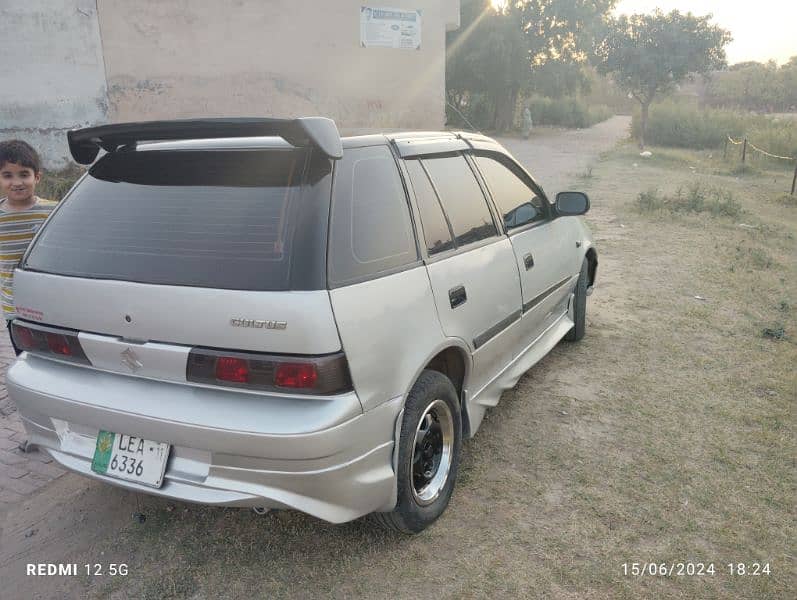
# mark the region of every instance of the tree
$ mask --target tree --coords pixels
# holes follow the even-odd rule
[[[706,91],[706,99],[711,105],[768,112],[775,110],[788,110],[789,103],[788,98],[789,89],[787,81],[788,65],[779,68],[775,62],[762,63],[749,61],[729,66],[728,70],[713,74]]]
[[[797,111],[797,56],[792,56],[788,62],[780,67],[779,73],[784,91],[783,110],[791,112]]]
[[[447,34],[446,84],[448,101],[463,113],[474,97],[484,98],[489,107],[485,127],[501,131],[511,128],[519,94],[530,89],[532,85],[532,73],[548,63],[581,64],[586,62],[595,26],[600,23],[617,0],[509,0],[501,10],[494,9],[490,0],[461,0],[461,26],[457,31]]]
[[[629,92],[641,106],[641,121],[640,146],[644,148],[649,109],[650,105],[656,97],[668,93],[679,83],[696,74],[704,74],[726,66],[724,46],[732,39],[729,32],[709,23],[711,15],[695,16],[690,13],[684,15],[675,10],[665,15],[660,10],[650,14],[622,15],[611,23],[606,36],[596,47],[599,72],[612,75],[617,83]]]
[[[519,22],[510,12],[511,6],[502,11],[493,10],[489,0],[461,0],[461,24],[459,30],[447,34],[446,89],[448,101],[459,111],[472,113],[472,104],[479,99],[488,106],[481,124],[489,129],[503,130],[512,125],[502,118],[525,83],[529,69],[528,53]]]

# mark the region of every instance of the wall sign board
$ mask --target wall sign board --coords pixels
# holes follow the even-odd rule
[[[360,19],[360,42],[362,48],[377,47],[403,49],[421,49],[421,10],[411,10],[379,7],[361,6]]]

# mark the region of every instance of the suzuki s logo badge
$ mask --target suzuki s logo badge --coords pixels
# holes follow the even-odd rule
[[[283,321],[265,320],[259,320],[240,318],[232,318],[230,321],[230,325],[234,327],[240,327],[277,330],[285,330],[287,327],[287,322]]]
[[[139,360],[137,355],[131,348],[127,348],[125,351],[121,352],[122,362],[134,373],[141,369],[143,367],[143,363]]]

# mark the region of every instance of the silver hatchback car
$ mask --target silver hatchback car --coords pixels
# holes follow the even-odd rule
[[[414,133],[341,138],[332,120],[315,117],[296,119],[212,119],[116,124],[69,132],[70,151],[79,163],[93,164],[41,228],[14,276],[17,314],[11,333],[22,353],[5,380],[32,441],[72,471],[136,491],[204,504],[295,509],[338,524],[373,512],[384,526],[415,533],[430,525],[446,508],[455,482],[462,440],[475,434],[486,411],[561,339],[578,340],[584,335],[586,299],[595,281],[597,257],[589,232],[580,217],[590,206],[585,194],[563,191],[552,205],[530,175],[494,139],[470,133]]]

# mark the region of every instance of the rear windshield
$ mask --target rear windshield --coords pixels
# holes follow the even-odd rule
[[[306,150],[274,149],[264,150],[186,151],[144,151],[111,153],[98,162],[48,222],[27,257],[23,268],[63,275],[162,284],[248,290],[325,289],[326,226],[329,212],[331,164],[328,160]]]

